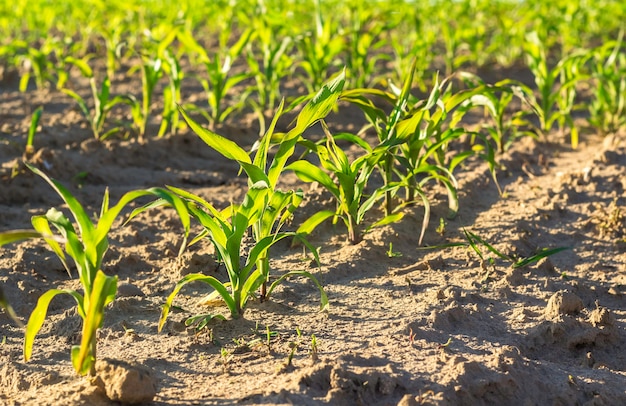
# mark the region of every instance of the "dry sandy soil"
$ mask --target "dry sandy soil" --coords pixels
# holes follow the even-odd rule
[[[119,275],[121,284],[117,300],[109,307],[98,337],[99,357],[142,364],[156,381],[155,405],[215,404],[458,405],[502,404],[531,405],[626,405],[626,197],[626,147],[623,136],[608,142],[585,130],[580,147],[572,151],[565,142],[549,144],[522,139],[501,157],[500,183],[505,193],[501,197],[484,164],[471,160],[456,173],[460,183],[460,210],[455,219],[445,220],[445,230],[436,230],[448,210],[444,191],[432,186],[433,217],[422,245],[429,246],[463,242],[463,228],[471,230],[502,252],[528,257],[541,248],[572,247],[536,264],[514,270],[505,260],[483,261],[468,247],[418,250],[418,236],[424,208],[411,207],[402,222],[371,231],[359,245],[347,244],[343,227],[324,224],[310,238],[320,249],[322,268],[318,269],[301,249],[283,243],[271,252],[275,276],[292,269],[309,269],[323,282],[330,301],[329,311],[319,312],[319,292],[306,278],[286,281],[267,303],[252,302],[243,319],[212,322],[200,333],[182,323],[188,316],[225,308],[208,309],[195,303],[209,288],[191,284],[175,302],[182,309],[172,314],[163,332],[156,333],[160,307],[178,279],[191,271],[224,276],[208,243],[197,244],[177,258],[183,228],[171,209],[156,210],[112,231],[104,271]],[[91,212],[97,212],[106,186],[114,202],[127,190],[170,184],[195,192],[220,205],[240,199],[246,184],[233,166],[189,132],[160,139],[94,141],[72,99],[53,91],[16,92],[16,79],[4,79],[0,94],[0,231],[30,227],[30,217],[63,203],[45,182],[20,166],[31,109],[40,104],[46,106],[31,161],[68,186]],[[69,347],[79,339],[81,321],[68,296],[53,300],[48,319],[35,342],[33,359],[24,363],[22,352],[23,331],[0,312],[0,405],[73,405],[116,404],[74,372],[70,362]],[[0,250],[0,284],[19,316],[25,321],[42,293],[52,287],[79,288],[52,253],[39,242],[8,245]],[[291,175],[285,177],[284,187],[302,187],[308,195],[292,226],[318,210],[334,207],[328,194],[300,183]],[[256,139],[255,122],[244,114],[217,130],[247,147]],[[360,117],[342,107],[327,120],[331,125],[348,126]],[[267,326],[273,332],[269,347],[265,340]]]

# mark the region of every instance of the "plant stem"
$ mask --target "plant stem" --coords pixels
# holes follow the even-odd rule
[[[362,237],[358,229],[358,225],[356,221],[352,215],[348,215],[348,239],[351,244],[355,245],[362,241]]]
[[[391,150],[385,158],[384,165],[384,185],[387,186],[392,183],[392,173],[394,161],[394,157]],[[387,190],[385,193],[385,216],[391,215],[393,211],[392,194],[392,190]]]
[[[257,262],[257,266],[259,270],[263,276],[263,282],[261,286],[261,294],[260,298],[261,302],[267,300],[267,286],[269,274],[269,259],[267,255],[263,255]]]
[[[96,373],[95,364],[95,362],[97,358],[97,334],[94,332],[93,336],[89,345],[90,347],[90,353],[91,353],[93,357],[93,361],[91,364],[89,372],[89,376],[91,377],[95,377]]]

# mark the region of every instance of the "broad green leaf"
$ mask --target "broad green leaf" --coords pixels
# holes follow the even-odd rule
[[[45,216],[34,216],[30,219],[33,226],[38,232],[40,236],[52,236],[53,234],[48,221]],[[71,274],[64,252],[57,240],[53,238],[49,237],[44,237],[44,239],[49,246],[62,262],[64,267],[71,277]]]
[[[241,288],[240,301],[239,305],[241,309],[245,308],[248,298],[253,295],[256,290],[266,281],[267,276],[262,273],[260,269],[256,268],[250,274],[245,276],[244,282]]]
[[[298,136],[304,132],[309,127],[319,120],[327,116],[336,104],[345,83],[345,69],[334,78],[325,84],[322,88],[309,102],[298,115],[295,128],[290,131],[287,136],[288,139]]]
[[[257,150],[255,156],[253,164],[264,172],[266,168],[268,153],[272,136],[273,136],[278,119],[282,114],[284,106],[284,99],[282,99],[276,112],[266,132],[258,144],[253,147],[253,151]]]
[[[4,245],[29,239],[36,238],[41,238],[44,236],[41,232],[34,230],[14,230],[0,233],[0,247]],[[52,235],[51,231],[46,235]]]
[[[332,211],[319,211],[310,217],[300,225],[295,234],[309,234],[320,224],[324,221],[336,215],[336,213]]]
[[[81,111],[87,120],[91,122],[91,114],[86,102],[82,97],[75,92],[69,89],[63,88],[62,87],[61,91],[74,99],[77,103],[78,104]]]
[[[54,297],[60,294],[69,294],[75,299],[78,305],[78,310],[81,317],[85,318],[85,312],[83,306],[83,298],[77,291],[58,289],[51,289],[39,297],[36,307],[32,312],[27,323],[25,334],[23,350],[25,362],[31,358],[33,345],[35,337],[42,327],[47,314],[49,304]]]
[[[80,59],[70,56],[64,58],[64,62],[72,64],[75,66],[80,70],[82,75],[86,78],[92,78],[93,76],[93,71],[90,67],[85,59]]]
[[[184,109],[179,106],[179,110],[187,123],[194,132],[208,145],[227,158],[233,160],[247,163],[251,163],[251,159],[245,151],[234,142],[223,137],[209,130],[203,128],[188,116]]]
[[[257,259],[264,256],[272,245],[285,238],[288,236],[293,236],[295,233],[278,233],[273,235],[267,236],[256,242],[250,251],[248,255],[246,266],[242,269],[240,275],[241,279],[247,279],[250,271],[254,266],[257,262]],[[266,277],[268,275],[263,275]]]
[[[287,166],[284,170],[293,170],[300,179],[306,182],[312,182],[314,181],[319,183],[335,196],[339,198],[339,190],[328,174],[327,174],[318,167],[307,161],[299,160]]]

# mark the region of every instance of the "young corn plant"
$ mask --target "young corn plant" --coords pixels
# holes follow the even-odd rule
[[[542,259],[563,251],[571,249],[570,247],[563,247],[538,249],[536,253],[529,256],[523,257],[513,254],[506,254],[498,250],[491,244],[473,232],[463,229],[463,234],[467,242],[455,243],[429,247],[424,247],[424,249],[437,249],[455,247],[469,247],[480,259],[484,263],[494,264],[496,260],[492,257],[487,257],[485,252],[481,248],[481,246],[487,249],[490,253],[503,260],[509,263],[512,268],[521,268],[537,262]]]
[[[605,135],[614,134],[626,126],[626,54],[623,49],[623,31],[617,41],[608,42],[593,52],[592,67],[592,77],[596,86],[595,96],[589,107],[590,116],[589,121]]]
[[[287,36],[279,37],[283,23],[283,16],[267,9],[261,4],[258,16],[252,20],[255,34],[254,41],[250,41],[247,47],[246,58],[249,69],[256,84],[249,89],[248,93],[256,92],[257,100],[250,100],[251,105],[262,121],[265,110],[273,110],[281,96],[280,84],[282,79],[290,73],[294,63],[288,51],[293,44],[293,37]]]
[[[378,68],[377,64],[390,58],[385,52],[381,52],[382,48],[387,45],[387,41],[383,37],[384,33],[393,29],[388,22],[390,19],[376,7],[370,8],[364,3],[355,3],[357,4],[351,11],[351,28],[349,32],[349,51],[347,57],[347,68],[351,75],[352,80],[351,87],[356,88],[367,87],[378,80],[374,75]]]
[[[168,198],[155,189],[132,191],[125,194],[115,206],[109,208],[109,194],[105,192],[98,220],[94,225],[81,204],[62,184],[50,178],[40,170],[26,163],[27,167],[46,181],[59,195],[67,205],[77,226],[61,211],[52,208],[44,215],[33,216],[32,220],[33,230],[22,230],[0,233],[0,245],[25,239],[42,238],[61,261],[71,277],[68,256],[74,261],[83,292],[67,289],[51,289],[41,295],[27,322],[23,350],[26,362],[31,358],[35,337],[43,325],[51,299],[63,293],[69,295],[76,301],[78,313],[83,321],[80,345],[72,346],[71,357],[73,366],[80,375],[94,375],[97,352],[97,331],[102,325],[104,319],[105,307],[115,299],[117,288],[117,276],[109,276],[101,270],[103,259],[109,245],[107,236],[113,224],[124,207],[136,198],[147,195]],[[179,206],[176,200],[170,200],[172,205]]]
[[[163,68],[164,64],[161,56],[141,56],[142,61],[138,68],[141,70],[142,86],[142,97],[140,102],[133,94],[126,95],[125,102],[131,106],[131,112],[135,129],[140,139],[145,136],[148,122],[150,117],[152,99],[155,87],[158,81],[161,77],[163,73]]]
[[[479,92],[463,102],[459,107],[459,111],[464,113],[476,107],[482,107],[486,116],[490,117],[491,123],[484,126],[495,146],[498,153],[504,153],[513,143],[518,138],[524,134],[517,131],[518,127],[524,124],[523,116],[526,112],[518,111],[512,114],[507,114],[507,109],[515,96],[523,101],[525,97],[521,89],[521,85],[518,81],[507,79],[498,82],[492,85],[486,83],[479,77],[470,73],[464,72],[460,74],[464,80],[466,84],[472,88],[481,87]]]
[[[455,169],[466,159],[482,148],[476,144],[469,150],[460,150],[451,154],[447,147],[465,134],[483,140],[481,134],[469,131],[457,125],[465,112],[460,106],[465,102],[478,94],[483,93],[485,89],[481,87],[454,92],[448,77],[440,83],[435,77],[433,88],[427,100],[423,100],[414,105],[411,114],[398,125],[398,137],[408,139],[400,147],[398,158],[401,170],[399,175],[407,185],[406,202],[415,201],[415,194],[419,195],[425,207],[425,214],[420,241],[429,220],[429,204],[423,190],[425,184],[433,180],[443,185],[448,193],[449,217],[454,217],[458,209],[457,182],[454,173]],[[488,161],[495,181],[495,160],[493,150],[489,143],[485,143],[486,153],[481,156]]]
[[[555,67],[549,68],[545,46],[536,32],[531,32],[526,37],[524,48],[527,63],[534,76],[535,83],[539,93],[538,98],[530,88],[524,87],[528,102],[539,119],[539,125],[536,131],[544,139],[556,123],[561,133],[565,132],[566,127],[569,127],[572,148],[576,148],[578,144],[578,130],[574,124],[571,113],[575,105],[576,85],[587,77],[580,71],[589,56],[583,53],[572,53],[559,60]]]
[[[162,120],[157,137],[159,138],[164,136],[169,128],[172,134],[176,136],[179,126],[179,116],[177,106],[181,101],[181,82],[184,75],[177,58],[167,49],[163,49],[159,52],[164,60],[163,69],[168,78],[168,86],[165,87],[163,93],[163,105]]]
[[[364,130],[370,127],[374,129],[378,137],[379,145],[378,149],[383,155],[377,154],[381,161],[372,163],[377,165],[382,177],[386,191],[384,205],[385,215],[391,215],[395,209],[393,198],[396,188],[389,187],[394,181],[394,171],[397,161],[396,156],[401,144],[406,142],[406,135],[398,133],[398,125],[409,116],[409,107],[412,97],[410,93],[417,64],[417,58],[414,58],[409,74],[404,80],[402,89],[394,89],[396,93],[370,88],[360,88],[347,91],[342,94],[342,99],[355,105],[362,110],[370,124]],[[387,115],[383,108],[378,107],[368,97],[377,96],[390,103],[393,107],[391,113]]]
[[[25,149],[25,156],[29,157],[33,155],[35,151],[34,146],[34,139],[41,116],[43,112],[43,106],[39,106],[33,113],[31,117],[31,121],[27,137],[27,141]]]
[[[282,191],[277,188],[277,182],[304,131],[327,115],[336,103],[345,80],[343,73],[323,87],[298,115],[295,127],[286,134],[275,134],[274,129],[283,107],[282,102],[267,132],[254,148],[254,160],[234,142],[200,126],[181,108],[180,112],[192,130],[208,145],[227,158],[237,162],[248,177],[248,191],[241,205],[233,204],[220,212],[213,205],[200,197],[180,189],[172,187],[163,192],[183,199],[185,205],[175,208],[186,223],[192,216],[204,227],[204,231],[192,240],[192,244],[206,237],[212,242],[228,273],[229,282],[221,282],[215,277],[202,274],[189,274],[179,281],[167,300],[162,312],[159,328],[165,323],[173,301],[182,288],[190,282],[197,281],[210,285],[215,291],[205,300],[211,300],[218,295],[225,303],[234,319],[242,315],[250,298],[254,296],[257,290],[261,289],[260,300],[267,300],[275,288],[287,278],[294,276],[304,276],[312,280],[320,291],[322,310],[328,306],[327,297],[322,287],[312,274],[303,270],[295,270],[285,273],[270,284],[269,250],[277,242],[288,237],[298,238],[311,250],[319,264],[318,252],[297,232],[281,231],[287,220],[291,217],[302,201],[302,191]],[[163,199],[133,211],[131,217],[152,207],[171,203]],[[254,242],[246,254],[243,240],[249,232]],[[273,141],[278,143],[278,148],[270,163],[270,146]],[[243,264],[241,258],[246,258]]]
[[[193,217],[204,227],[204,231],[189,243],[193,244],[203,238],[209,238],[222,261],[229,277],[228,282],[223,282],[213,276],[200,273],[192,273],[179,280],[164,304],[158,327],[160,331],[168,317],[173,301],[184,286],[191,282],[204,282],[215,290],[200,301],[204,302],[212,302],[217,298],[221,298],[228,308],[232,318],[238,318],[243,315],[250,298],[255,296],[257,290],[268,281],[267,275],[263,275],[264,270],[257,266],[257,262],[264,257],[272,246],[285,238],[297,235],[292,232],[282,232],[278,230],[255,242],[247,249],[244,242],[249,229],[264,217],[266,212],[275,210],[269,204],[269,196],[272,192],[266,183],[261,181],[251,186],[241,204],[233,204],[219,212],[213,205],[199,197],[180,189],[172,187],[162,193],[169,193],[173,196],[181,196],[185,205],[177,208],[178,214],[183,218]],[[286,273],[270,284],[265,293],[265,299],[269,298],[273,290],[286,278],[296,276],[305,276],[312,280],[320,290],[322,310],[328,303],[323,289],[315,277],[307,271],[295,270]],[[290,208],[286,207],[278,213],[282,217],[288,217]],[[146,206],[132,214],[141,212]]]
[[[304,81],[309,93],[314,93],[316,89],[320,88],[326,79],[330,69],[334,66],[343,50],[343,38],[335,33],[336,23],[330,22],[324,19],[321,8],[321,0],[315,0],[315,30],[311,32],[307,32],[297,39],[296,45],[302,55],[302,59],[298,66],[303,69],[307,77]]]
[[[363,239],[363,234],[375,227],[398,221],[404,214],[393,211],[363,230],[364,217],[377,203],[385,198],[387,192],[397,190],[400,185],[395,183],[389,183],[382,187],[377,189],[370,195],[366,195],[366,187],[372,175],[385,152],[384,148],[373,149],[356,135],[345,133],[333,136],[324,122],[322,123],[326,136],[325,143],[300,142],[319,157],[322,169],[306,160],[299,160],[287,166],[286,170],[292,170],[303,182],[317,182],[330,192],[336,202],[336,211],[325,210],[318,212],[301,225],[297,232],[308,234],[322,222],[330,218],[341,219],[347,228],[348,240],[351,244],[358,244]],[[339,139],[349,141],[363,149],[364,153],[351,162],[346,154],[335,142]],[[335,180],[324,170],[328,171],[334,176]]]
[[[17,40],[14,49],[17,54],[17,58],[21,65],[22,73],[19,84],[19,89],[22,93],[26,92],[31,78],[34,77],[37,90],[44,89],[48,83],[55,81],[55,73],[59,76],[57,82],[63,83],[63,70],[56,66],[54,62],[61,48],[61,44],[57,43],[57,39],[51,39],[43,42],[38,48]]]
[[[226,98],[231,90],[251,75],[245,72],[233,74],[232,65],[241,55],[252,37],[253,31],[249,29],[243,32],[235,44],[229,47],[228,42],[231,32],[230,30],[224,30],[221,35],[218,50],[215,54],[211,55],[197,42],[190,32],[179,32],[177,37],[186,48],[195,55],[204,66],[208,77],[199,80],[206,93],[209,107],[209,113],[195,107],[193,111],[199,111],[207,119],[212,129],[244,104],[245,97],[230,106],[226,106]]]
[[[88,102],[77,93],[72,90],[65,88],[60,90],[76,101],[81,111],[89,123],[92,132],[95,138],[99,140],[104,140],[110,136],[120,131],[122,127],[115,127],[106,131],[104,129],[106,118],[113,107],[125,101],[124,97],[118,96],[111,98],[110,89],[111,84],[108,76],[104,76],[99,90],[97,81],[93,71],[87,62],[88,58],[80,59],[73,57],[68,57],[64,60],[69,64],[76,66],[81,72],[84,77],[89,79],[90,86],[93,99],[93,109],[89,108]]]
[[[473,151],[462,151],[447,159],[447,146],[468,132],[463,129],[454,127],[463,115],[458,113],[452,120],[448,120],[449,113],[456,109],[463,102],[474,95],[479,93],[481,89],[473,89],[452,94],[448,78],[441,83],[435,78],[433,88],[427,100],[419,100],[410,94],[417,60],[415,59],[401,89],[392,87],[391,91],[383,91],[375,89],[356,89],[342,93],[342,99],[357,105],[364,113],[369,122],[369,126],[375,129],[379,140],[379,146],[375,149],[380,152],[375,158],[377,167],[383,179],[385,192],[385,215],[389,216],[405,204],[412,204],[418,195],[425,206],[425,212],[420,239],[420,244],[429,220],[430,206],[423,189],[426,183],[432,180],[439,182],[446,187],[449,197],[450,216],[454,215],[458,208],[458,200],[456,196],[456,180],[453,174],[454,169],[465,159],[471,155]],[[391,104],[393,108],[389,114],[375,104],[367,96],[376,96]],[[398,206],[395,197],[399,188],[404,188],[406,192],[405,202]]]

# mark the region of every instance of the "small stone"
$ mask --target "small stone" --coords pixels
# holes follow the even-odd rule
[[[152,401],[156,395],[157,391],[157,382],[151,371],[145,366],[135,363],[129,363],[121,360],[105,359],[96,360],[96,376],[94,380],[94,384],[105,393],[110,400],[120,402],[124,404],[138,404]]]
[[[550,297],[545,312],[546,318],[555,318],[562,314],[566,314],[571,315],[580,312],[583,308],[583,301],[576,295],[567,291],[559,291]]]

